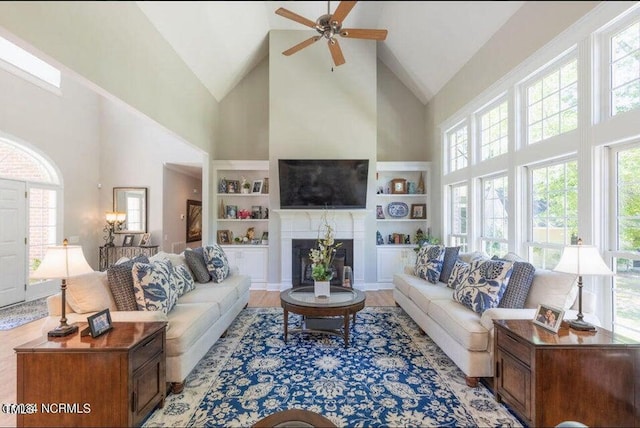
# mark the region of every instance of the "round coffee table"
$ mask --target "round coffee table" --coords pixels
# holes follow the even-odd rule
[[[315,297],[313,286],[301,286],[282,291],[280,297],[284,313],[284,339],[286,344],[288,337],[288,317],[289,311],[303,316],[303,324],[300,329],[292,329],[291,332],[314,332],[340,335],[340,324],[342,324],[342,334],[344,338],[345,347],[348,347],[349,339],[349,319],[352,314],[354,323],[357,312],[365,307],[365,293],[355,289],[336,286],[331,286],[329,297]],[[341,316],[342,319],[336,318]]]

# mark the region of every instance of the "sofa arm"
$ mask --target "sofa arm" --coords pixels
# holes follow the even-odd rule
[[[58,293],[47,297],[46,301],[48,313],[49,316],[61,316],[62,312],[62,298],[60,293]],[[65,310],[66,314],[74,313],[73,309],[69,305],[66,301]]]
[[[231,265],[229,268],[229,276],[233,276],[241,274],[240,273],[239,267],[234,265]]]
[[[403,271],[403,273],[411,275],[415,275],[415,267],[412,265],[405,265]]]
[[[168,315],[161,311],[148,311],[144,310],[142,311],[115,311],[111,313],[112,322],[148,322],[161,321],[168,322]]]
[[[489,331],[493,330],[493,319],[527,319],[532,320],[534,317],[537,309],[524,309],[502,308],[490,308],[483,313],[480,319],[481,324]]]

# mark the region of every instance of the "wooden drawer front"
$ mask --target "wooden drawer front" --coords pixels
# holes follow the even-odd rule
[[[141,424],[146,416],[157,406],[158,402],[164,400],[166,387],[165,380],[165,369],[163,356],[157,356],[133,376],[133,390],[134,395],[132,401],[133,424],[137,426]]]
[[[149,338],[132,350],[132,371],[136,370],[158,354],[163,352],[163,346],[164,344],[162,331],[160,331]]]
[[[498,367],[497,382],[496,388],[498,393],[506,398],[510,406],[524,418],[531,421],[531,373],[528,367],[523,365],[509,354],[499,349],[497,356]]]
[[[509,333],[499,328],[497,331],[497,346],[507,352],[513,355],[514,357],[527,366],[530,367],[531,363],[531,349],[527,344],[520,341],[515,337],[510,335]]]

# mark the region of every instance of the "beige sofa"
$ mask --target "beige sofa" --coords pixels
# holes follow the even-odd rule
[[[542,269],[536,269],[523,309],[499,308],[489,308],[481,315],[453,300],[453,289],[442,282],[434,284],[414,275],[414,266],[407,266],[404,273],[395,274],[393,279],[394,287],[393,294],[396,304],[403,308],[429,337],[450,357],[466,376],[468,385],[475,386],[481,377],[494,377],[493,352],[494,328],[493,319],[533,319],[540,303],[565,309],[564,319],[575,319],[577,314],[577,301],[578,289],[575,276]],[[595,295],[583,289],[583,313],[586,321],[599,325],[599,321],[595,314]]]
[[[178,298],[176,305],[166,314],[161,311],[140,310],[136,311],[118,311],[107,281],[107,273],[98,271],[68,280],[66,314],[69,323],[86,323],[87,317],[105,308],[109,308],[113,322],[140,321],[167,321],[166,344],[166,381],[171,383],[173,392],[177,393],[181,391],[186,377],[217,340],[221,337],[232,322],[249,302],[250,276],[239,274],[238,268],[232,267],[229,276],[220,283],[195,283],[195,288]],[[61,295],[57,294],[47,298],[49,317],[42,331],[50,330],[59,324],[61,313]],[[167,256],[175,261],[179,255],[160,253],[150,259]]]

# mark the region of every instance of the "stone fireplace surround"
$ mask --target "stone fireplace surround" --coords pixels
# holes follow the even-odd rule
[[[276,209],[272,211],[280,218],[280,241],[281,279],[283,288],[288,288],[292,286],[292,241],[295,239],[314,240],[318,239],[318,232],[322,224],[322,216],[325,210],[284,210]],[[367,210],[327,210],[327,218],[330,224],[334,227],[335,233],[334,239],[341,240],[353,240],[353,261],[352,266],[354,277],[354,287],[358,288],[359,284],[364,286],[365,270],[365,221]]]

